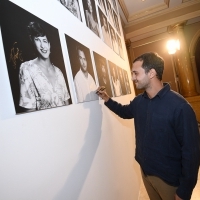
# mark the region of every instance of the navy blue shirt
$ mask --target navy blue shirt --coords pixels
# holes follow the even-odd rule
[[[189,200],[197,181],[198,170],[200,161],[199,133],[198,126],[195,114],[189,103],[179,94],[171,90],[169,84],[164,84],[164,86],[157,94],[154,98],[149,98],[146,92],[137,96],[131,101],[129,105],[122,105],[110,99],[105,104],[107,107],[119,116],[125,119],[130,119],[134,117],[136,138],[136,153],[135,158],[143,170],[147,175],[153,175],[159,177],[170,185],[178,187],[177,191],[177,195],[184,200]]]

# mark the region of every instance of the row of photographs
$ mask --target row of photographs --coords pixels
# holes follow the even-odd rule
[[[67,58],[70,64],[69,68],[65,67],[59,33],[58,29],[47,23],[46,22],[9,1],[5,1],[0,11],[0,22],[4,49],[8,72],[15,109],[17,114],[63,106],[72,104],[70,89],[75,91],[76,97],[78,103],[82,102],[91,101],[99,99],[95,92],[99,85],[104,85],[108,94],[113,97],[129,94],[131,93],[127,71],[119,67],[74,39],[65,34],[64,35],[66,43],[64,45],[68,51]],[[72,88],[69,89],[69,81],[73,76],[73,81]]]
[[[99,1],[91,0],[82,0],[83,7],[84,11],[84,15],[87,27],[92,31],[99,37],[100,37],[100,33],[101,31],[103,41],[118,54],[122,58],[124,58],[122,43],[120,36],[119,15],[117,9],[117,5],[115,0],[97,0]],[[79,1],[77,0],[56,0],[59,2],[68,10],[81,21],[82,21],[81,13],[80,10]],[[100,27],[98,21],[98,20],[98,16],[100,21]]]

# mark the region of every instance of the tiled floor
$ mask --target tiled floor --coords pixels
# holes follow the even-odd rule
[[[198,179],[198,180],[195,188],[194,188],[191,200],[200,200],[200,172],[199,170]],[[145,188],[142,181],[141,180],[141,184],[139,196],[138,200],[149,200],[149,197],[148,196]]]

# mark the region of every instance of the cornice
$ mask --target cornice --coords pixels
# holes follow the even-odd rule
[[[153,6],[147,9],[142,10],[139,12],[137,12],[132,15],[128,18],[128,22],[130,22],[144,17],[150,15],[154,13],[168,8],[168,4],[167,6],[166,2],[164,2],[156,6]]]
[[[124,2],[124,0],[118,0],[120,6],[122,10],[127,21],[128,21],[129,17],[129,15],[128,11]]]
[[[186,20],[200,16],[200,10],[190,13],[188,13],[184,15],[177,17],[173,18],[163,21],[161,21],[157,23],[146,26],[140,29],[135,30],[131,32],[127,33],[125,28],[125,31],[126,35],[126,39],[138,36],[139,35],[152,31],[157,29],[169,26],[173,24],[180,23],[178,22],[186,21]]]
[[[188,1],[179,5],[179,6],[172,8],[164,9],[161,11],[160,11],[150,14],[147,15],[138,19],[133,20],[131,21],[128,17],[128,22],[125,26],[125,28],[128,27],[144,22],[147,20],[149,20],[155,18],[159,18],[161,16],[166,15],[172,12],[178,12],[183,9],[200,3],[200,0],[192,0]],[[118,0],[121,1],[123,2],[123,0]]]

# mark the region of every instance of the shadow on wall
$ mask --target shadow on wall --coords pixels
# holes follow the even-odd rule
[[[86,179],[90,170],[94,158],[99,145],[100,140],[101,136],[102,118],[102,116],[101,105],[97,103],[91,103],[87,102],[83,104],[83,105],[85,109],[89,109],[90,113],[89,122],[87,130],[85,134],[85,142],[79,153],[79,159],[78,161],[69,175],[63,187],[53,200],[57,200],[65,199],[69,200],[76,200],[78,199],[84,185]],[[95,132],[92,132],[92,128],[95,123]],[[97,115],[97,110],[99,110],[98,114]]]

